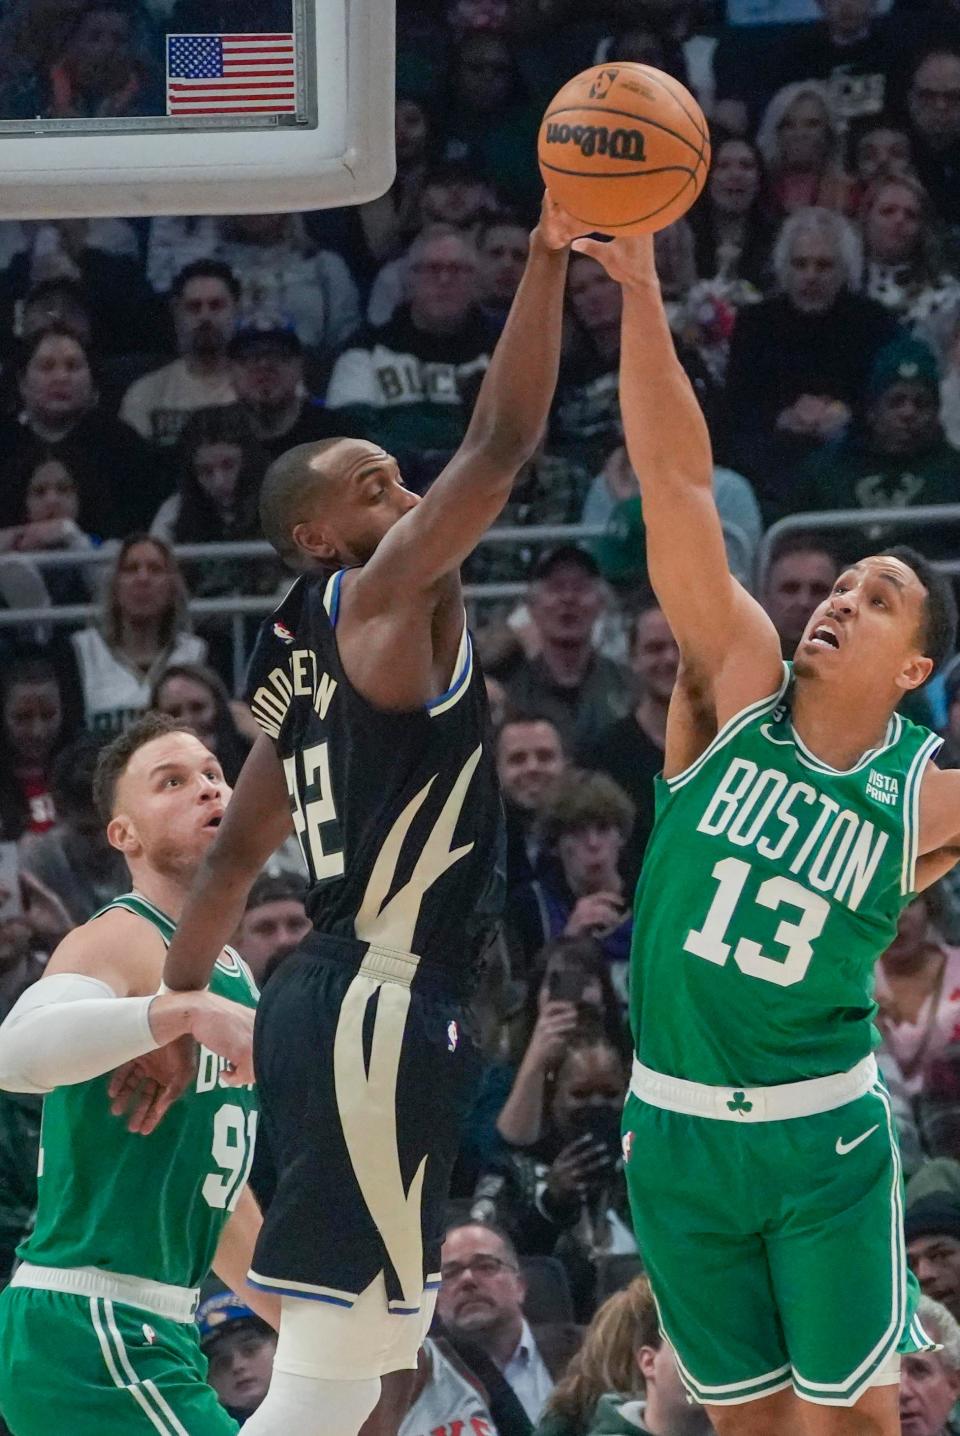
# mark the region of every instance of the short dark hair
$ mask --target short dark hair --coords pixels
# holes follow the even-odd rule
[[[833,562],[839,573],[842,561],[838,547],[833,540],[822,532],[812,529],[802,529],[787,533],[779,540],[774,542],[768,559],[766,576],[767,580],[772,569],[781,559],[800,553],[823,553]]]
[[[512,1263],[519,1269],[520,1261],[516,1245],[512,1237],[504,1227],[494,1222],[486,1221],[467,1216],[454,1221],[446,1228],[444,1241],[454,1232],[464,1228],[475,1227],[483,1228],[499,1239]]]
[[[297,560],[298,552],[291,531],[300,520],[299,516],[312,491],[322,488],[325,476],[311,468],[311,461],[340,441],[337,437],[296,445],[279,456],[267,469],[260,492],[260,520],[263,534],[281,558],[289,562]]]
[[[98,813],[105,824],[109,822],[113,815],[117,786],[135,753],[149,742],[175,732],[183,732],[196,737],[193,729],[162,713],[148,712],[104,747],[98,758],[93,780],[93,800]]]
[[[221,280],[237,303],[241,298],[241,285],[234,272],[226,263],[213,259],[198,259],[184,266],[175,277],[170,289],[170,297],[175,300],[180,298],[187,284],[193,279],[206,278]]]
[[[936,568],[923,554],[908,545],[900,544],[885,550],[881,555],[895,558],[913,571],[926,590],[923,630],[921,636],[924,656],[931,658],[934,664],[931,677],[954,650],[956,643],[958,615],[956,599],[950,579]]]
[[[91,734],[82,734],[62,749],[52,763],[50,773],[50,789],[58,815],[62,817],[65,812],[85,813],[94,808],[93,785],[101,751],[104,745],[102,740]]]
[[[527,707],[508,703],[502,720],[498,726],[496,734],[497,741],[507,726],[542,723],[549,725],[557,732],[562,748],[566,748],[561,730],[554,715],[535,707]]]
[[[266,904],[274,902],[292,900],[304,903],[308,892],[303,881],[288,873],[273,875],[262,873],[255,881],[250,889],[245,908],[246,913]]]

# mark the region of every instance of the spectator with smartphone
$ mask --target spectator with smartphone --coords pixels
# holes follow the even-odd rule
[[[561,937],[549,943],[538,954],[523,996],[498,1024],[495,1050],[482,1078],[477,1098],[462,1141],[458,1171],[466,1195],[473,1191],[479,1173],[511,1145],[530,1145],[542,1135],[547,1092],[570,1038],[586,1025],[603,1033],[613,1045],[627,1054],[626,1027],[621,1002],[613,987],[608,967],[598,943],[591,937]]]
[[[637,1252],[630,1224],[621,1156],[620,1120],[629,1071],[621,1049],[609,1041],[597,1027],[584,1024],[565,1039],[563,1052],[547,1090],[540,1139],[530,1144],[505,1146],[501,1156],[492,1159],[489,1170],[505,1178],[496,1202],[497,1218],[511,1231],[524,1254],[556,1254],[566,1267],[579,1319],[592,1311],[598,1258]]]
[[[635,809],[633,802],[611,778],[601,773],[570,769],[558,780],[540,821],[545,851],[557,861],[530,882],[521,885],[509,896],[505,912],[506,939],[512,974],[521,977],[530,972],[534,958],[546,942],[562,935],[596,937],[618,980],[623,978],[630,945],[632,918],[619,865],[624,846],[633,828]]]

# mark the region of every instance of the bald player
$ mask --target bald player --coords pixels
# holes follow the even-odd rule
[[[532,237],[529,260],[461,448],[422,500],[406,489],[396,461],[374,443],[345,439],[298,447],[275,462],[266,479],[261,510],[265,533],[280,553],[308,569],[262,630],[251,668],[251,704],[263,731],[245,767],[214,849],[200,869],[168,956],[164,981],[177,991],[203,987],[224,936],[234,931],[255,874],[294,824],[308,871],[311,934],[275,974],[264,995],[254,1038],[263,1119],[279,1169],[278,1188],[255,1253],[250,1282],[282,1297],[280,1336],[270,1392],[246,1428],[250,1435],[355,1436],[380,1399],[382,1378],[389,1377],[375,1422],[378,1433],[394,1432],[436,1298],[445,1201],[463,1120],[475,1091],[479,1062],[465,1011],[502,897],[502,813],[483,682],[465,619],[459,567],[498,515],[544,428],[557,376],[568,248],[578,226],[548,201]]]

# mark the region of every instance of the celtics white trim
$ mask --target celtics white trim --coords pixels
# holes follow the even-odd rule
[[[859,771],[868,764],[874,762],[883,754],[896,745],[902,735],[903,723],[899,714],[894,714],[889,721],[882,744],[867,750],[853,766],[847,769],[836,769],[822,760],[808,748],[791,723],[791,731],[797,750],[797,758],[806,767],[827,776],[842,777],[851,775]]]
[[[906,896],[914,892],[916,879],[915,875],[918,852],[920,817],[919,805],[923,775],[927,765],[942,745],[943,740],[937,734],[930,734],[912,761],[906,777],[903,804],[903,823],[904,841],[903,862],[901,874],[901,894]]]
[[[90,1302],[91,1319],[106,1367],[115,1386],[128,1392],[161,1436],[190,1436],[153,1381],[140,1379],[135,1372],[116,1323],[112,1301],[92,1298]]]
[[[722,726],[714,738],[694,762],[679,774],[665,779],[668,789],[672,792],[677,790],[698,774],[706,762],[754,720],[774,710],[780,702],[789,683],[790,670],[784,663],[782,681],[776,692],[749,705],[733,716]]]
[[[681,1360],[677,1344],[664,1322],[662,1312],[655,1293],[651,1292],[657,1313],[659,1327],[673,1348],[675,1359],[682,1383],[693,1399],[701,1404],[743,1404],[788,1388],[791,1384],[790,1365],[786,1364],[753,1378],[716,1387],[700,1385]]]
[[[896,1349],[906,1326],[906,1309],[907,1289],[901,1185],[901,1163],[889,1097],[883,1084],[878,1082],[871,1092],[883,1102],[892,1160],[890,1244],[891,1298],[891,1314],[889,1323],[879,1339],[853,1372],[842,1383],[826,1383],[807,1380],[794,1367],[793,1386],[798,1396],[815,1404],[852,1407],[873,1383],[879,1369]]]

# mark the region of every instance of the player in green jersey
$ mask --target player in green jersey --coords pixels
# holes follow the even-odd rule
[[[721,1436],[896,1436],[899,1353],[924,1346],[904,1254],[900,1165],[889,1103],[875,1065],[871,972],[911,894],[954,865],[960,848],[960,772],[940,772],[930,762],[939,740],[895,714],[901,698],[922,685],[952,646],[957,613],[947,585],[921,557],[906,548],[867,558],[846,570],[808,623],[792,666],[783,665],[774,625],[729,571],[712,490],[712,454],[702,414],[673,350],[648,237],[574,244],[600,261],[623,288],[621,407],[629,456],[641,486],[650,578],[681,651],[681,667],[669,714],[663,777],[657,783],[657,817],[638,888],[631,971],[631,1016],[637,1055],[623,1123],[634,1224],[663,1321],[689,1392],[706,1406]]]
[[[230,949],[223,949],[206,992],[157,995],[166,949],[196,866],[215,835],[230,792],[217,761],[195,734],[162,717],[147,716],[103,751],[97,773],[97,794],[110,842],[125,855],[134,887],[61,942],[42,979],[21,998],[0,1029],[0,1087],[44,1094],[36,1226],[19,1250],[22,1263],[0,1297],[0,1411],[15,1436],[105,1436],[105,1432],[169,1436],[227,1436],[238,1429],[205,1381],[206,1368],[193,1318],[200,1284],[211,1267],[274,1325],[279,1304],[244,1287],[261,1216],[247,1186],[258,1116],[249,1067],[226,1070],[215,1049],[249,1046],[257,991],[247,969]],[[144,1137],[111,1116],[107,1073],[186,1035],[200,1044],[194,1083],[161,1128]]]

